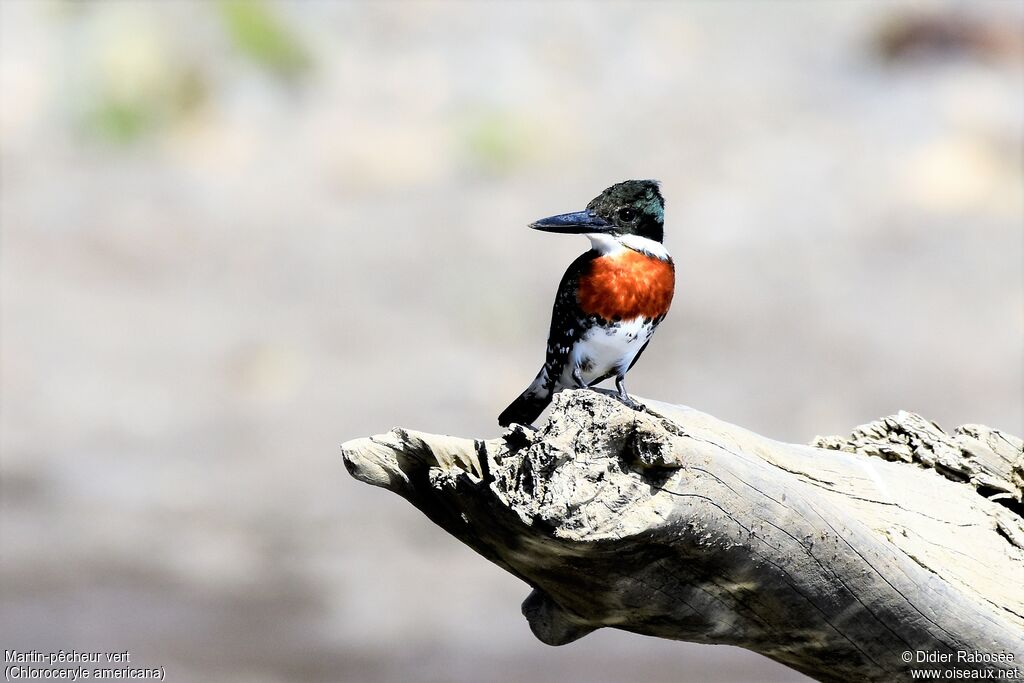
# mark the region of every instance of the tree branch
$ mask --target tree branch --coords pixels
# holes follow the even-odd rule
[[[604,625],[670,639],[744,646],[823,681],[890,680],[908,673],[903,651],[950,654],[953,669],[1024,668],[1024,521],[1021,516],[1024,457],[1021,440],[984,427],[966,425],[950,435],[919,416],[905,413],[857,429],[850,438],[824,437],[813,447],[778,443],[688,408],[644,400],[649,412],[636,413],[597,391],[565,391],[557,396],[549,421],[536,431],[516,425],[497,440],[471,440],[396,429],[385,435],[350,441],[342,446],[346,465],[356,479],[399,493],[455,537],[534,588],[522,608],[536,637],[551,645],[566,644]],[[1012,653],[1014,663],[958,662],[959,652]]]

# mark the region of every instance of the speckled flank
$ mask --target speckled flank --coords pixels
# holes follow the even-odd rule
[[[572,386],[571,373],[573,368],[578,367],[585,383],[589,385],[609,376],[624,374],[651,337],[659,319],[637,317],[608,325],[594,325],[573,345],[568,362],[563,370],[560,382],[563,386]]]

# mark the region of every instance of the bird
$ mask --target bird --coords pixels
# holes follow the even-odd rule
[[[530,385],[498,417],[499,426],[531,425],[551,401],[554,394],[566,388],[588,388],[614,376],[619,400],[634,411],[643,408],[630,398],[624,384],[625,377],[646,348],[654,332],[669,311],[675,288],[675,263],[664,245],[664,200],[657,180],[628,180],[608,187],[581,211],[551,216],[531,223],[528,227],[544,232],[582,234],[590,240],[592,248],[574,260],[563,275],[555,296],[544,364]]]

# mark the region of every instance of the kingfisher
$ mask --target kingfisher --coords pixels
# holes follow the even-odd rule
[[[574,260],[563,275],[556,294],[546,352],[546,360],[533,382],[497,418],[503,428],[513,423],[531,424],[551,401],[554,394],[566,388],[588,388],[614,376],[619,400],[634,410],[642,409],[627,393],[623,379],[646,348],[654,332],[669,310],[674,293],[675,275],[674,262],[663,244],[664,201],[657,180],[627,180],[607,188],[581,211],[557,215],[535,221],[528,227],[545,232],[583,234],[591,241],[591,249]]]

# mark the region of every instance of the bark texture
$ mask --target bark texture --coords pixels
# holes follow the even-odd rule
[[[904,663],[904,651],[948,654],[955,669],[1020,669],[1024,650],[1024,520],[1021,515],[1024,480],[1024,447],[1018,438],[972,424],[947,433],[919,416],[905,412],[856,429],[851,436],[818,438],[813,447],[776,442],[689,408],[645,400],[647,412],[634,412],[602,393],[584,390],[559,393],[548,421],[537,430],[515,426],[493,440],[462,439],[401,429],[343,444],[344,463],[355,478],[402,495],[448,532],[534,588],[522,608],[536,637],[551,645],[565,644],[605,626],[671,639],[737,645],[759,652],[822,681],[901,680],[916,663]],[[959,651],[1012,654],[1014,662],[961,662]]]

